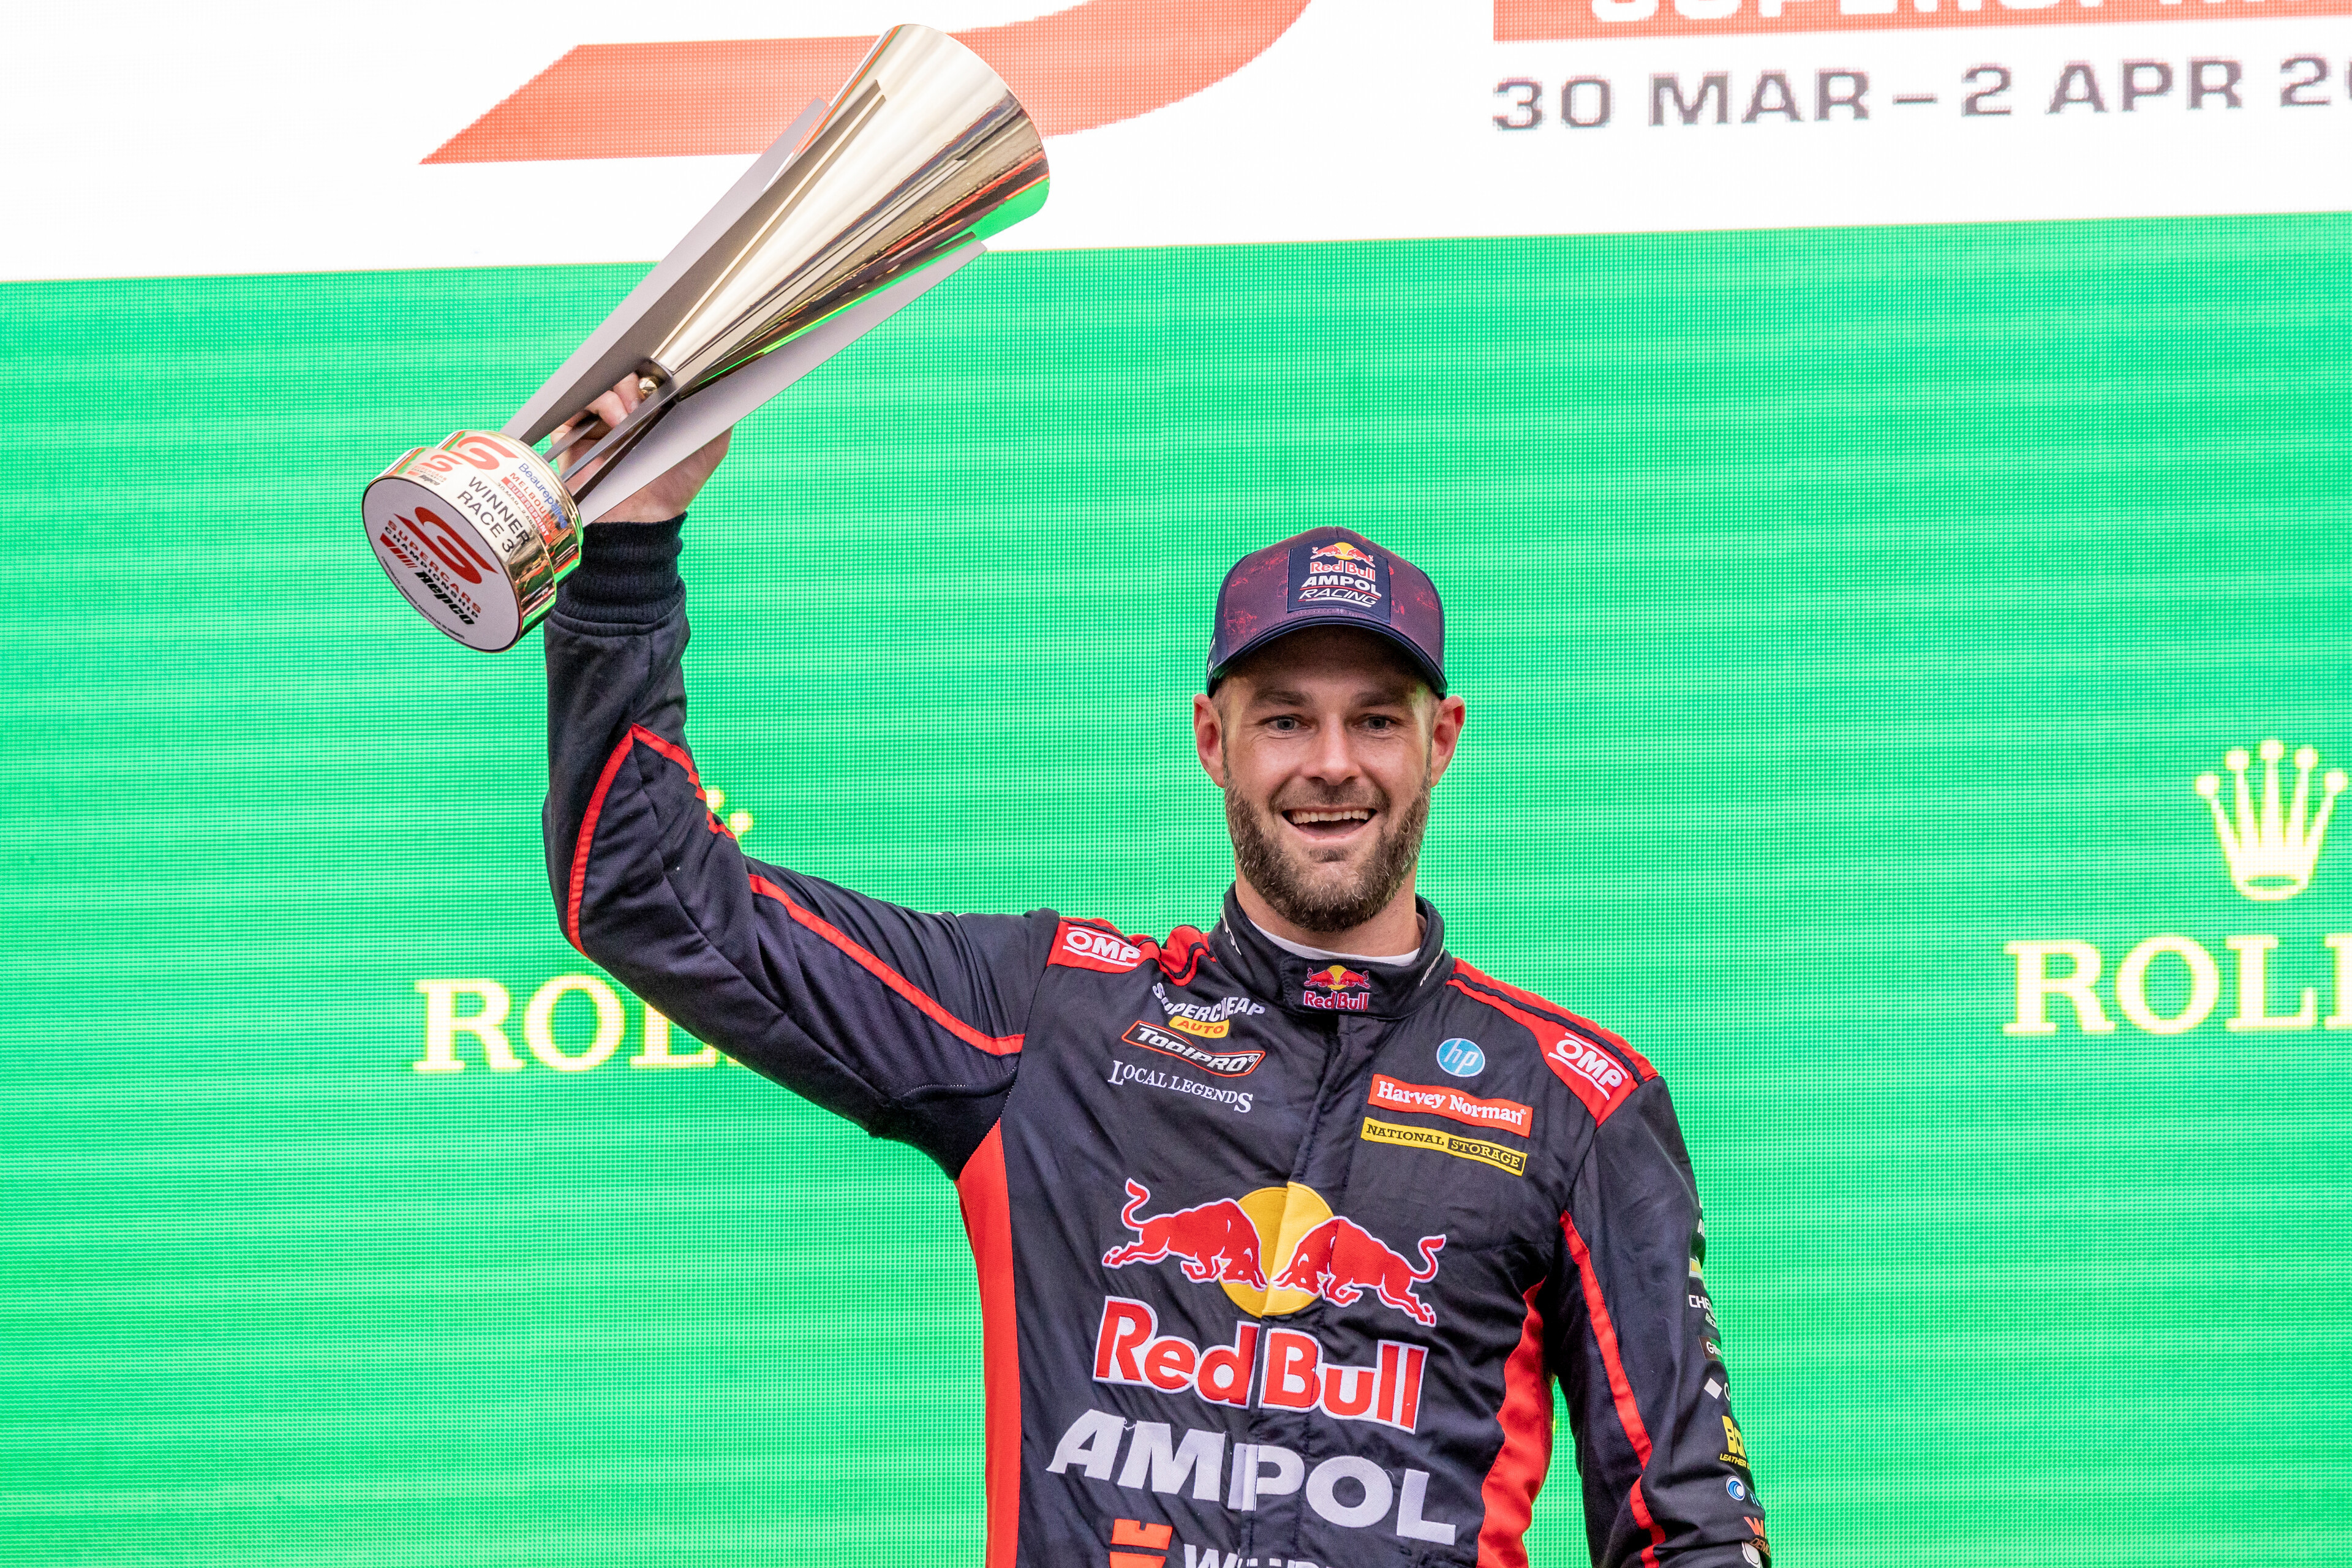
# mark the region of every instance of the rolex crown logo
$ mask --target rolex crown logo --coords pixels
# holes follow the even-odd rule
[[[2294,754],[2298,773],[2290,805],[2283,811],[2279,764],[2286,751],[2280,740],[2267,739],[2259,749],[2265,768],[2258,813],[2247,775],[2251,759],[2244,748],[2232,748],[2224,760],[2234,778],[2234,823],[2222,800],[2221,779],[2210,772],[2196,780],[2196,790],[2208,800],[2235,886],[2249,900],[2277,902],[2293,897],[2308,887],[2336,800],[2347,786],[2347,772],[2332,768],[2324,778],[2325,792],[2315,813],[2311,808],[2312,776],[2319,759],[2315,748],[2305,744]]]

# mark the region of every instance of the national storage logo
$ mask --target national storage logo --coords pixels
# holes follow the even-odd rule
[[[2304,936],[2266,930],[2223,936],[2218,954],[2209,943],[2177,931],[2153,932],[2116,952],[2076,937],[2011,941],[2004,946],[2015,967],[2014,1007],[2002,1031],[2007,1035],[2110,1034],[2126,1025],[2154,1036],[2181,1036],[2218,1019],[2225,1029],[2244,1033],[2352,1028],[2352,931],[2312,933],[2313,921],[2287,921],[2285,905],[2307,893],[2320,879],[2329,826],[2348,779],[2343,768],[2325,768],[2315,745],[2293,748],[2272,737],[2253,751],[2231,747],[2223,757],[2224,771],[2196,775],[2183,801],[2204,797],[2203,825],[2216,848],[2216,875],[2225,873],[2250,916],[2263,910],[2273,926],[2300,925]]]

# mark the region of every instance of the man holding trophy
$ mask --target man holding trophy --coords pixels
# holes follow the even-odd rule
[[[685,733],[683,512],[725,453],[723,390],[798,351],[830,323],[920,284],[1006,204],[1044,186],[1043,152],[1002,158],[978,180],[1000,203],[962,200],[903,258],[819,264],[866,278],[782,325],[750,323],[741,232],[790,225],[771,187],[824,179],[806,164],[873,81],[863,130],[822,155],[848,165],[892,111],[894,48],[953,42],[898,28],[780,167],[750,175],[728,256],[691,251],[632,318],[628,303],[499,437],[475,432],[405,458],[370,490],[370,533],[395,582],[453,637],[500,647],[545,617],[551,780],[543,823],[551,882],[566,938],[693,1035],[872,1132],[921,1148],[956,1182],[979,1275],[985,1358],[989,1568],[1075,1564],[1301,1568],[1527,1563],[1526,1531],[1552,1453],[1553,1384],[1565,1387],[1594,1563],[1765,1568],[1769,1551],[1703,1270],[1706,1226],[1665,1084],[1623,1039],[1455,957],[1414,878],[1433,793],[1461,741],[1466,709],[1447,689],[1440,595],[1422,570],[1355,531],[1319,527],[1244,556],[1219,589],[1192,722],[1201,765],[1223,794],[1237,875],[1216,922],[1160,940],[1063,914],[919,914],[749,857],[705,805]],[[903,171],[828,210],[871,229],[928,174]],[[941,53],[902,95],[963,72]],[[1011,103],[992,74],[961,101]],[[560,471],[526,445],[552,431]]]

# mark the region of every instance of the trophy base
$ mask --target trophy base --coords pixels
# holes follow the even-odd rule
[[[558,584],[579,563],[579,508],[548,464],[530,448],[500,436],[460,430],[436,447],[412,448],[369,485],[362,500],[363,519],[377,561],[412,605],[451,638],[477,650],[497,652],[510,647],[551,609]]]

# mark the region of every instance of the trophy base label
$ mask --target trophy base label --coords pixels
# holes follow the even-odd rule
[[[412,448],[368,487],[362,510],[373,550],[390,579],[417,610],[453,639],[483,652],[509,648],[551,608],[557,584],[578,563],[578,508],[541,458],[528,449],[485,433],[460,431],[435,447]]]

